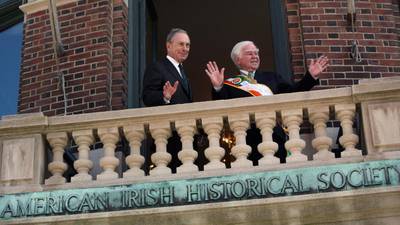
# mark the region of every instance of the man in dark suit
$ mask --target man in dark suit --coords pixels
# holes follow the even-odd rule
[[[190,40],[186,31],[178,28],[174,28],[169,33],[166,40],[167,56],[163,59],[149,66],[145,71],[143,85],[143,91],[142,95],[144,104],[147,106],[156,106],[168,104],[192,103],[192,97],[191,88],[185,73],[184,74],[182,63],[188,58],[190,47]]]
[[[142,97],[143,101],[146,106],[158,106],[172,104],[192,103],[192,94],[189,81],[183,69],[182,63],[186,60],[189,54],[190,46],[190,40],[186,30],[175,28],[168,33],[166,40],[167,56],[161,60],[154,63],[148,67],[146,69],[144,76]],[[171,138],[168,139],[167,150],[171,155],[172,157],[169,167],[171,168],[173,173],[175,173],[177,167],[181,164],[178,158],[178,152],[182,147],[179,136],[176,131],[174,131]],[[152,152],[155,148],[154,143],[150,140],[150,148]]]
[[[258,70],[260,63],[259,50],[253,42],[249,41],[243,41],[236,44],[232,50],[231,54],[231,58],[240,71],[240,74],[231,78],[225,79],[224,74],[224,67],[220,70],[215,62],[209,62],[205,71],[209,77],[213,87],[212,95],[214,99],[227,99],[252,96],[266,96],[276,94],[310,90],[312,87],[319,83],[318,77],[329,65],[327,57],[323,56],[315,60],[313,59],[308,67],[308,71],[300,81],[294,82],[273,72],[263,72]],[[261,155],[257,150],[257,144],[261,141],[261,137],[259,133],[255,128],[253,124],[247,135],[247,143],[252,146],[252,152],[249,158],[256,164]],[[273,140],[278,143],[279,148],[276,155],[284,162],[287,154],[284,145],[287,136],[281,126],[275,126],[273,134]]]

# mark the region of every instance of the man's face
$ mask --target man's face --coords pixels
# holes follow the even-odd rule
[[[172,37],[171,41],[166,43],[167,49],[167,54],[171,57],[175,59],[178,63],[181,63],[186,60],[189,54],[190,46],[190,40],[187,34],[183,33],[177,33]]]
[[[252,44],[248,44],[242,48],[240,53],[236,59],[236,65],[238,65],[240,69],[252,72],[258,69],[260,63],[259,50],[256,46]]]

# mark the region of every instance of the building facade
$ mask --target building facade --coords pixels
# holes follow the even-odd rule
[[[252,98],[198,102],[188,104],[129,109],[129,102],[139,98],[140,85],[131,86],[132,81],[141,81],[140,68],[146,65],[145,59],[135,64],[142,55],[151,28],[141,30],[131,25],[150,26],[148,15],[152,4],[157,5],[157,1],[35,0],[20,6],[25,15],[19,98],[19,115],[3,117],[0,121],[0,224],[274,224],[397,224],[400,218],[400,54],[399,30],[400,26],[399,2],[392,0],[320,1],[308,0],[269,2],[266,12],[277,11],[271,22],[275,64],[281,63],[290,67],[288,74],[299,80],[304,73],[309,59],[327,54],[331,65],[320,77],[320,83],[313,91]],[[276,144],[272,140],[272,128],[279,122],[287,129],[288,139],[284,146],[292,153],[282,164],[274,155]],[[263,157],[255,165],[247,159],[249,146],[246,142],[246,130],[251,126],[259,127],[262,140],[257,149]],[[167,166],[172,158],[166,150],[168,138],[175,130],[181,138],[182,148],[177,150],[182,164],[174,174]],[[344,151],[334,152],[335,139],[326,124],[337,124],[341,133],[334,135]],[[225,148],[220,140],[228,129],[231,133],[232,146]],[[144,154],[146,141],[151,138],[155,140],[155,152]],[[202,151],[193,147],[198,135],[204,140]],[[286,46],[288,53],[281,56],[276,45]],[[304,130],[309,130],[310,135],[304,136]],[[280,65],[275,65],[275,70],[280,72]],[[228,165],[226,155],[232,158]],[[199,163],[200,156],[206,159]]]

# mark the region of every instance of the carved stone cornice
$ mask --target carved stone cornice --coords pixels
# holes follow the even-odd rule
[[[32,14],[34,13],[48,9],[48,0],[36,0],[34,1],[29,1],[28,3],[24,4],[19,7],[24,13],[26,15]],[[78,2],[78,0],[57,0],[56,2],[56,6],[59,6],[64,5],[69,3]]]

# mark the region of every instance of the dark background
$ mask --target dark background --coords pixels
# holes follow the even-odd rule
[[[191,40],[191,48],[189,57],[184,64],[185,70],[191,82],[193,93],[194,101],[202,101],[211,100],[211,85],[209,79],[204,70],[208,61],[212,60],[217,62],[220,67],[226,67],[225,77],[239,74],[230,57],[230,53],[234,45],[239,41],[250,40],[254,42],[260,49],[260,54],[261,62],[260,69],[265,70],[274,71],[274,65],[271,29],[271,25],[267,0],[251,0],[247,1],[239,0],[204,0],[200,1],[186,0],[153,0],[153,4],[157,19],[150,25],[157,29],[148,29],[147,34],[147,63],[150,64],[153,57],[159,59],[166,56],[165,43],[165,39],[167,34],[171,28],[182,28],[188,32]]]

